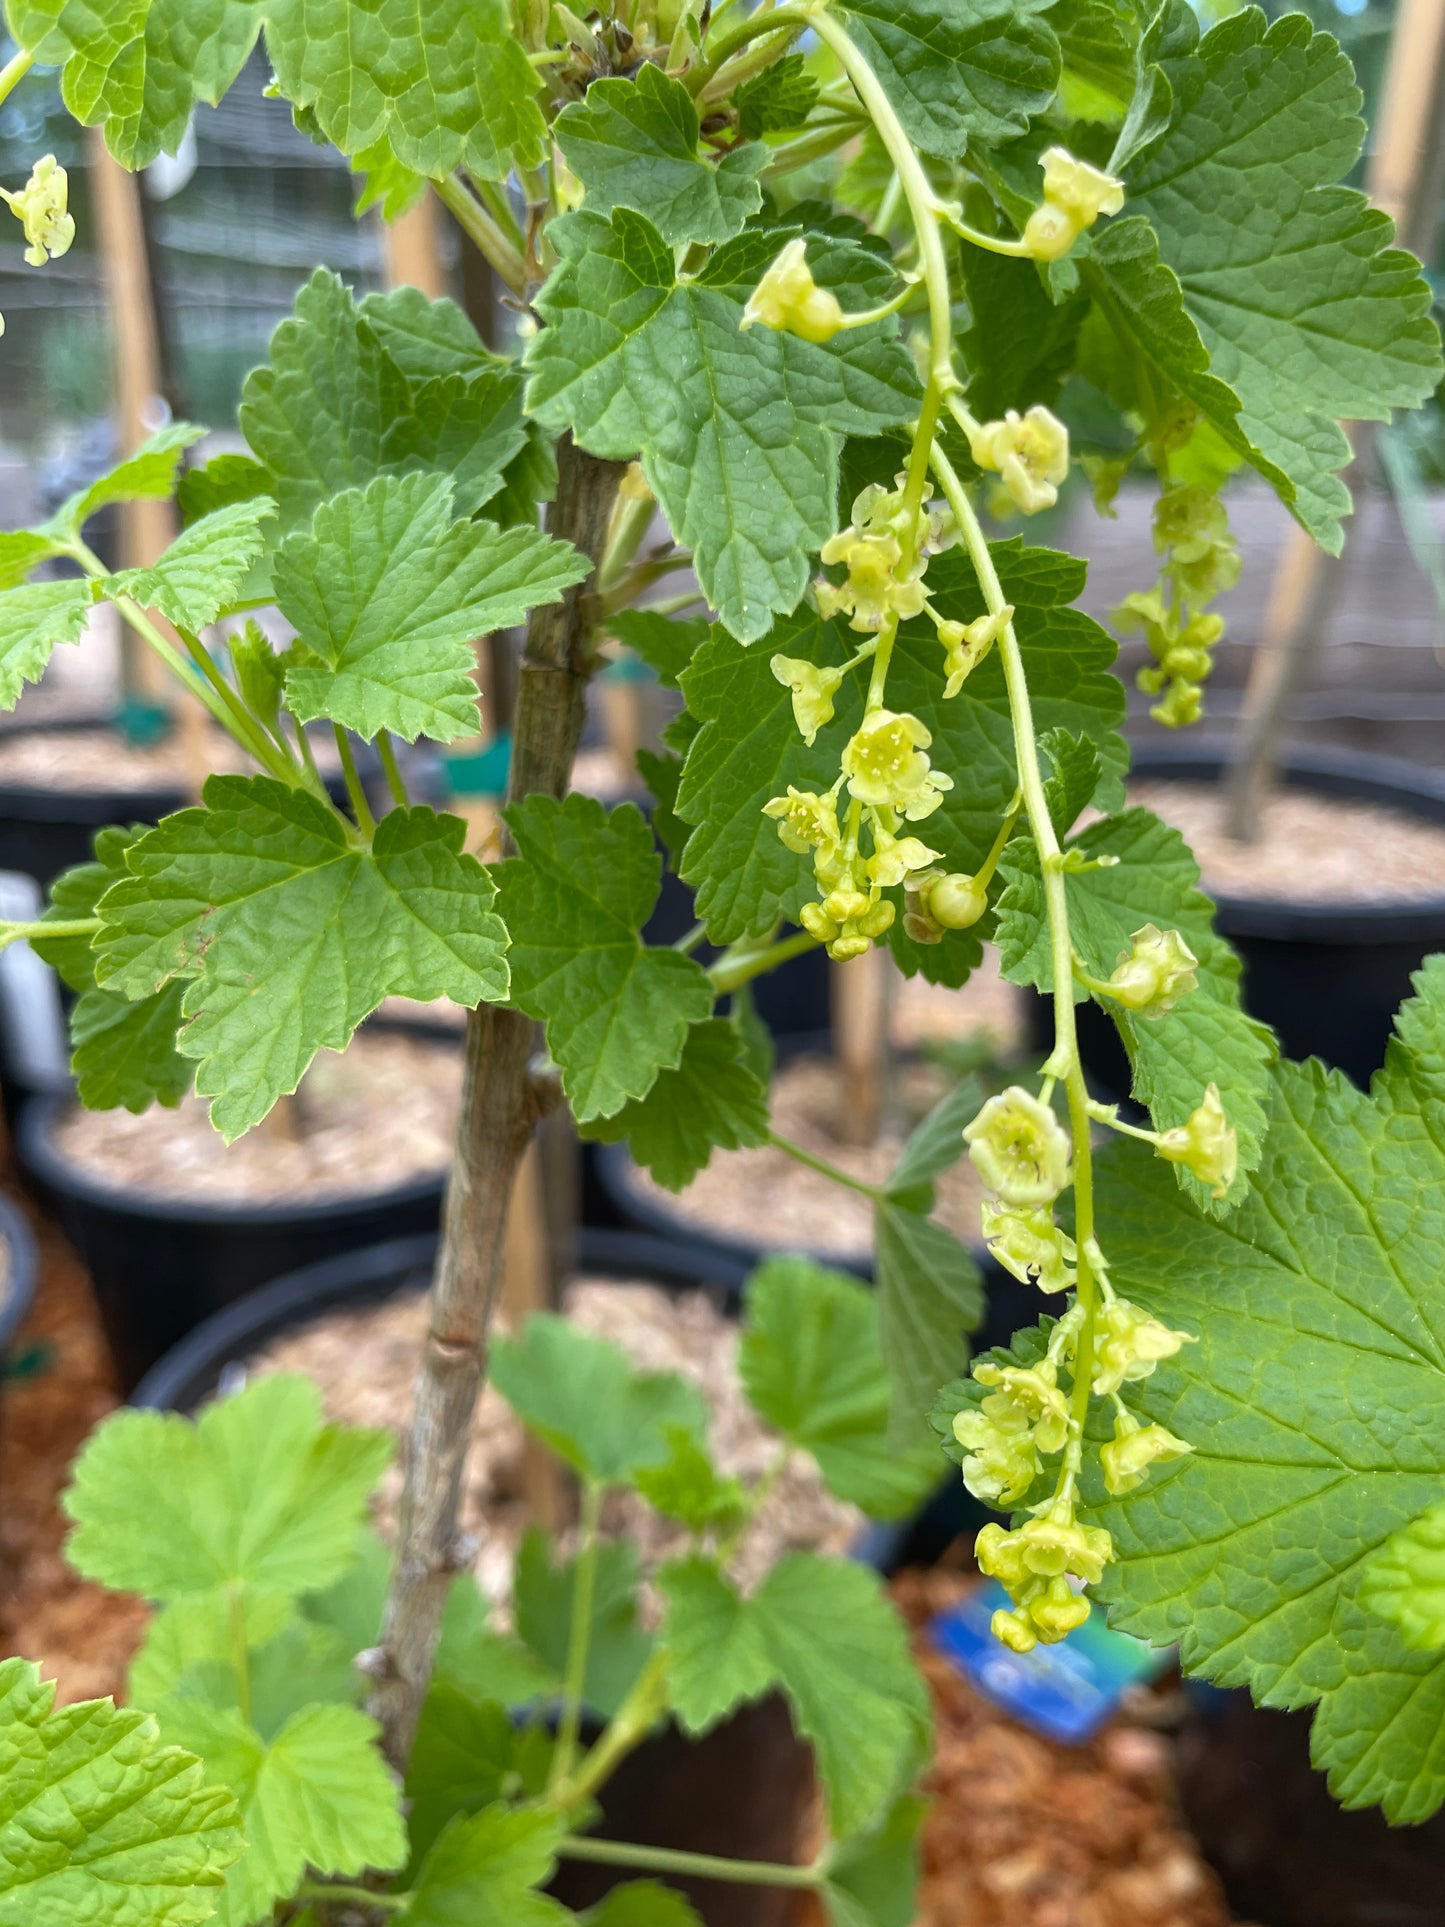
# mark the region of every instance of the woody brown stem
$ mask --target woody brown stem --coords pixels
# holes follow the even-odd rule
[[[446,1593],[458,1565],[458,1513],[462,1474],[474,1410],[485,1372],[488,1332],[500,1291],[508,1207],[517,1170],[540,1116],[557,1100],[556,1085],[530,1070],[536,1041],[533,1022],[518,1011],[483,1004],[468,1019],[464,1088],[427,1334],[404,1455],[398,1558],[386,1606],[371,1709],[381,1724],[387,1757],[401,1771],[409,1755],[431,1672]],[[595,563],[592,577],[566,594],[560,605],[534,611],[529,627],[516,700],[509,799],[565,792],[583,723],[595,606],[596,574],[624,466],[587,456],[568,437],[558,446],[559,488],[547,515],[548,533],[569,540]]]

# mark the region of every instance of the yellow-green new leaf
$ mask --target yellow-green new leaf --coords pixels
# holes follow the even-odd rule
[[[136,1710],[119,1710],[107,1699],[54,1709],[55,1685],[41,1682],[38,1668],[20,1658],[0,1661],[0,1927],[25,1927],[94,1921],[108,1927],[192,1927],[211,1918],[223,1895],[226,1871],[244,1850],[236,1802],[226,1790],[209,1784],[197,1758],[161,1742],[155,1721]]]

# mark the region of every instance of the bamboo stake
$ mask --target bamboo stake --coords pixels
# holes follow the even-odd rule
[[[1260,834],[1264,802],[1275,779],[1279,752],[1292,700],[1318,658],[1332,612],[1339,607],[1354,543],[1338,558],[1327,556],[1301,528],[1292,525],[1274,580],[1263,631],[1246,689],[1236,754],[1226,782],[1226,830],[1237,842],[1254,842]],[[1395,220],[1402,243],[1425,259],[1433,245],[1445,158],[1445,4],[1440,0],[1401,0],[1377,125],[1379,137],[1367,171],[1367,188],[1372,201]],[[1363,487],[1371,470],[1377,423],[1361,423],[1354,429],[1354,457],[1345,478],[1353,493]]]
[[[432,300],[448,294],[448,278],[441,254],[440,208],[429,188],[418,202],[395,220],[383,224],[383,248],[387,284],[392,288],[408,285],[418,288]]]
[[[830,967],[830,978],[834,1042],[841,1073],[843,1096],[840,1110],[838,1135],[843,1141],[865,1146],[874,1142],[883,1115],[887,1070],[887,1028],[891,983],[891,956],[885,947],[876,946],[859,957]]]

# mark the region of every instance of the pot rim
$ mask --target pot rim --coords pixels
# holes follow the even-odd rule
[[[1371,903],[1304,903],[1280,897],[1235,895],[1224,891],[1214,897],[1218,926],[1224,935],[1318,944],[1389,943],[1445,944],[1445,891],[1430,896]],[[1284,785],[1317,794],[1379,804],[1424,821],[1445,825],[1445,774],[1398,758],[1339,748],[1294,748],[1281,757],[1279,767]],[[1130,774],[1167,781],[1215,781],[1234,760],[1233,744],[1216,737],[1189,743],[1133,744]]]
[[[214,1369],[216,1385],[230,1362],[301,1322],[312,1320],[341,1305],[365,1305],[383,1302],[413,1271],[431,1272],[440,1236],[424,1233],[333,1256],[283,1275],[217,1311],[184,1336],[150,1367],[131,1393],[131,1405],[160,1410],[192,1409],[178,1403],[197,1377]],[[642,1233],[585,1227],[578,1235],[576,1269],[641,1277],[678,1289],[715,1286],[736,1306],[748,1267],[708,1255],[701,1266],[687,1245]]]
[[[16,1204],[0,1195],[0,1242],[8,1247],[9,1259],[8,1272],[0,1286],[0,1353],[5,1348],[26,1316],[33,1302],[38,1269],[38,1254],[35,1239],[29,1224]]]

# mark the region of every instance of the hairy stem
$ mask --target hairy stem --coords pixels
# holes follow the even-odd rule
[[[404,1483],[399,1518],[399,1554],[383,1621],[381,1670],[372,1703],[392,1763],[402,1769],[409,1755],[432,1666],[447,1589],[458,1566],[457,1521],[462,1471],[476,1401],[484,1373],[488,1332],[500,1287],[508,1205],[518,1165],[540,1116],[556,1101],[555,1081],[533,1076],[534,1025],[519,1011],[483,1004],[468,1019],[465,1079],[430,1317],[403,1461]],[[560,603],[533,611],[518,682],[509,795],[515,800],[533,793],[564,795],[583,721],[595,604],[595,567],[602,554],[624,465],[589,457],[565,435],[558,447],[559,486],[547,513],[547,532],[570,541],[595,564],[592,578],[568,590]]]

